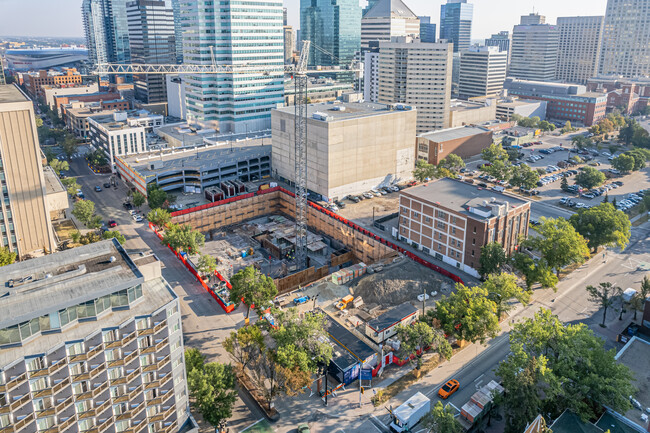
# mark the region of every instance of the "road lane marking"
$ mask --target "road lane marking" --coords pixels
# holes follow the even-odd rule
[[[257,424],[264,420],[266,418],[261,418],[255,422],[242,430],[238,433],[242,433],[249,429],[253,427]]]
[[[381,433],[385,433],[380,429],[370,420],[370,424],[378,431]],[[383,426],[385,425],[373,414],[371,414],[371,418],[373,418],[378,421],[377,422]]]
[[[474,382],[476,382],[480,380],[480,379],[484,377],[485,374],[484,373],[482,374],[475,379]]]

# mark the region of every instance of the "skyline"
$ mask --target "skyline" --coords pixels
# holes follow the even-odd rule
[[[81,0],[61,0],[54,2],[47,0],[0,0],[0,6],[3,10],[0,20],[0,33],[4,36],[53,37],[83,37],[83,29],[81,17]],[[559,0],[545,0],[541,9],[539,0],[470,0],[474,5],[474,13],[472,33],[472,40],[483,39],[502,30],[512,31],[512,27],[519,22],[519,17],[534,10],[547,17],[547,21],[554,24],[558,16],[581,16],[604,15],[607,0],[581,0],[570,2]],[[432,22],[439,25],[440,5],[446,2],[442,0],[405,0],[406,4],[419,16],[431,16]],[[284,0],[284,6],[288,8],[288,22],[295,28],[299,27],[299,0]],[[29,22],[14,19],[20,15],[29,16]],[[25,5],[30,5],[30,14],[26,15]],[[361,5],[365,4],[366,0],[360,0]]]

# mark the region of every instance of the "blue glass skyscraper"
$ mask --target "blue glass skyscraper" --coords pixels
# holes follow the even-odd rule
[[[421,42],[434,43],[436,42],[436,24],[431,22],[431,17],[427,16],[419,16],[420,24],[420,38]]]
[[[128,30],[126,8],[127,0],[83,0],[82,7],[82,12],[86,41],[89,52],[89,60],[94,63],[128,63],[131,59]]]
[[[361,38],[361,9],[358,0],[301,0],[301,40],[311,40],[309,65],[332,66],[339,65],[348,66],[360,50]]]
[[[467,3],[467,0],[447,0],[447,4],[441,5],[440,32],[440,39],[445,39],[453,43],[453,52],[461,52],[467,50],[471,43],[471,30],[473,14],[473,4]]]

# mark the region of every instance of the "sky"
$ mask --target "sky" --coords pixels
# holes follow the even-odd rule
[[[0,0],[0,35],[82,37],[83,33],[81,18],[81,0]],[[547,17],[547,22],[554,23],[558,16],[597,15],[604,15],[607,0],[470,0],[474,5],[474,14],[472,39],[482,39],[502,30],[512,30],[513,25],[519,23],[519,16],[527,14],[534,10]],[[429,15],[436,24],[439,20],[440,6],[445,0],[403,0],[418,15]],[[299,28],[299,0],[283,0],[289,12],[289,24]],[[365,4],[367,0],[360,0],[361,4]]]

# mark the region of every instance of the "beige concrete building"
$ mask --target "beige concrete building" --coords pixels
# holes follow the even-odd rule
[[[41,89],[43,93],[46,104],[52,109],[56,109],[55,100],[56,96],[76,96],[93,94],[99,92],[99,87],[97,83],[92,83],[85,85],[70,86],[54,85],[42,85]]]
[[[99,103],[72,102],[71,104],[66,104],[64,107],[64,114],[63,119],[66,123],[67,129],[75,135],[75,137],[86,140],[89,138],[89,131],[90,131],[88,119],[93,116],[111,115],[117,111],[113,109],[106,109]]]
[[[417,134],[445,128],[449,125],[449,104],[451,97],[452,65],[452,43],[444,41],[433,43],[424,43],[419,40],[408,37],[393,38],[390,42],[380,42],[378,102],[383,104],[404,103],[417,108]]]
[[[449,127],[452,128],[468,125],[473,125],[482,123],[496,119],[497,107],[495,103],[491,100],[486,100],[486,102],[465,101],[459,100],[452,100],[450,104]]]
[[[130,257],[116,240],[107,240],[3,267],[0,271],[0,282],[5,290],[0,302],[0,431],[13,433],[60,432],[112,433],[116,432],[157,433],[198,432],[188,415],[188,395],[183,350],[180,307],[178,298],[161,274],[161,264],[153,254]]]
[[[362,49],[368,49],[370,41],[390,41],[392,37],[401,36],[408,36],[419,37],[420,33],[420,20],[402,0],[379,0],[369,11],[364,14],[361,23],[361,45]]]
[[[69,203],[67,191],[52,168],[48,166],[43,166],[46,191],[46,197],[50,219],[53,221],[65,218],[69,207]]]
[[[582,84],[586,84],[587,80],[597,74],[604,21],[604,16],[579,16],[575,17],[560,17],[556,20],[559,34],[558,55],[556,75],[556,79],[563,82]]]
[[[504,51],[499,51],[499,47],[470,47],[470,49],[461,53],[459,76],[459,97],[465,99],[483,96],[494,96],[498,94],[503,90],[503,86],[506,76],[508,53]]]
[[[381,104],[333,102],[333,103],[309,104],[307,125],[308,131],[308,151],[307,187],[310,191],[329,199],[342,198],[347,195],[358,194],[379,186],[384,186],[410,179],[415,162],[416,110],[411,107],[398,104],[391,106]],[[294,183],[295,161],[295,134],[294,107],[286,107],[272,111],[272,166],[276,175],[289,183]]]
[[[32,101],[14,85],[0,85],[0,180],[3,196],[0,212],[1,245],[23,257],[28,254],[41,253],[45,250],[52,252],[56,247],[46,199],[46,190]]]
[[[530,215],[530,202],[471,185],[462,181],[446,178],[404,190],[400,194],[400,210],[399,229],[395,228],[393,235],[432,256],[477,277],[481,248],[491,242],[499,242],[509,255],[513,253],[520,239],[527,237]]]

